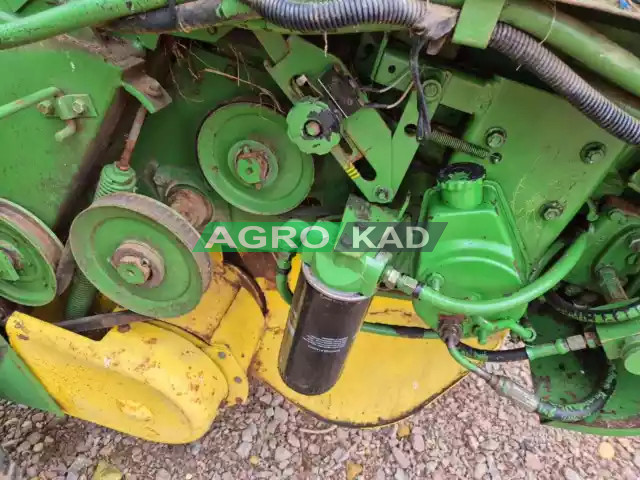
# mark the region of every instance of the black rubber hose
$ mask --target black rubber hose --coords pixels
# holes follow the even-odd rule
[[[494,351],[475,348],[460,342],[456,347],[466,356],[484,362],[493,362],[500,363],[521,361],[528,360],[526,348],[518,348],[507,350],[500,350]]]
[[[166,33],[178,31],[189,31],[197,29],[212,27],[221,22],[228,21],[228,18],[222,18],[217,13],[221,0],[195,0],[195,1],[174,6],[170,6],[122,18],[105,25],[108,29],[125,33]]]
[[[591,86],[558,57],[542,45],[538,40],[519,30],[503,23],[498,23],[492,34],[489,46],[503,54],[533,73],[546,83],[555,91],[561,95],[593,121],[607,131],[618,138],[634,145],[640,144],[640,121],[628,114]]]
[[[561,405],[548,402],[540,401],[537,408],[538,413],[548,419],[565,422],[574,422],[582,420],[598,412],[603,408],[615,389],[616,383],[616,371],[614,366],[610,363],[605,377],[600,387],[597,391],[582,402],[564,405]]]
[[[544,295],[545,301],[558,312],[566,316],[581,322],[597,324],[614,323],[624,322],[640,318],[640,300],[633,301],[629,305],[618,307],[609,307],[605,306],[594,308],[577,306],[561,297],[556,291],[551,291]]]
[[[277,25],[293,30],[305,32],[319,32],[366,24],[379,24],[403,26],[421,32],[426,31],[431,38],[438,38],[450,31],[454,24],[457,13],[443,16],[444,23],[431,24],[430,20],[437,12],[454,11],[449,7],[432,4],[425,0],[334,0],[303,2],[292,0],[241,0],[259,13],[267,20]]]

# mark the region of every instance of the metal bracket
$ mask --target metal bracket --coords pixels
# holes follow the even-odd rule
[[[151,114],[155,113],[171,103],[172,99],[166,90],[160,84],[157,80],[147,75],[143,71],[138,70],[126,73],[121,86],[130,94],[140,101],[140,102],[147,110]]]
[[[85,94],[71,94],[56,97],[50,100],[45,100],[39,103],[37,107],[42,114],[49,117],[56,117],[62,120],[69,120],[79,118],[88,118],[97,116],[97,112],[89,96]]]
[[[453,43],[484,49],[487,47],[492,33],[498,21],[506,0],[465,0],[453,36]]]

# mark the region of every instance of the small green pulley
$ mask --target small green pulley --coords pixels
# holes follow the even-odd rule
[[[166,205],[146,196],[132,193],[114,193],[98,199],[74,219],[70,232],[71,249],[78,266],[90,282],[103,294],[125,308],[137,313],[157,318],[171,318],[187,313],[196,307],[210,283],[212,272],[211,259],[207,252],[193,252],[200,235],[186,219]]]
[[[314,173],[312,157],[301,152],[288,136],[286,119],[268,107],[257,104],[241,102],[225,105],[213,111],[202,124],[198,137],[197,148],[199,163],[206,179],[223,199],[242,210],[255,214],[276,215],[292,210],[305,199],[313,183]]]
[[[55,271],[64,247],[54,233],[32,213],[19,206],[5,199],[0,199],[0,296],[21,305],[34,306],[44,305],[52,301],[56,296],[57,286]]]

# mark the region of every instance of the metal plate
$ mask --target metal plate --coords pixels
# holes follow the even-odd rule
[[[117,193],[98,199],[87,209],[79,214],[73,222],[70,233],[71,248],[79,268],[101,293],[131,311],[157,318],[173,317],[187,313],[197,306],[203,293],[210,283],[212,267],[209,255],[203,252],[192,252],[199,238],[198,232],[179,214],[164,204],[148,197],[131,193]],[[160,282],[154,281],[152,285],[137,285],[125,282],[111,262],[113,254],[123,243],[139,242],[149,246],[160,255],[164,264],[165,274]]]

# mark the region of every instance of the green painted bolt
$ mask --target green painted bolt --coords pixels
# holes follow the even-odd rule
[[[541,215],[544,220],[547,221],[553,220],[561,216],[563,212],[563,208],[559,203],[555,202],[550,203],[545,205],[542,209]]]
[[[151,270],[147,262],[143,259],[133,256],[124,256],[118,263],[116,269],[123,280],[128,283],[134,285],[141,285],[145,283],[149,280],[151,274]]]
[[[488,130],[485,137],[485,141],[488,146],[495,149],[503,146],[506,141],[507,137],[505,129],[498,128],[493,128]]]
[[[259,163],[256,159],[252,158],[242,158],[238,160],[236,166],[236,170],[240,178],[245,182],[251,184],[255,184],[261,182],[261,168]]]
[[[635,375],[640,375],[640,335],[634,335],[626,340],[625,344],[622,351],[622,357],[624,364],[626,370]]]
[[[609,219],[622,225],[626,223],[627,222],[627,218],[625,214],[621,210],[617,209],[612,209],[608,214]]]
[[[604,159],[606,155],[606,146],[599,142],[591,142],[586,145],[581,149],[580,156],[583,162],[587,164],[593,164],[600,161]]]
[[[38,111],[44,115],[52,115],[55,111],[53,103],[51,100],[46,100],[39,103],[38,103],[37,107]]]
[[[440,96],[442,91],[442,87],[440,83],[436,80],[427,80],[423,86],[423,90],[427,101],[434,101]]]
[[[390,199],[390,194],[388,189],[383,187],[377,187],[375,191],[375,195],[378,199],[382,201],[386,201]]]
[[[71,107],[74,113],[78,114],[79,115],[83,113],[84,113],[86,107],[83,101],[79,100],[74,100]]]
[[[16,270],[14,260],[6,251],[0,250],[0,279],[11,282],[15,282],[20,278]]]
[[[304,126],[304,130],[307,135],[311,137],[317,137],[321,135],[322,133],[322,127],[320,123],[314,120],[310,120],[306,122]]]

